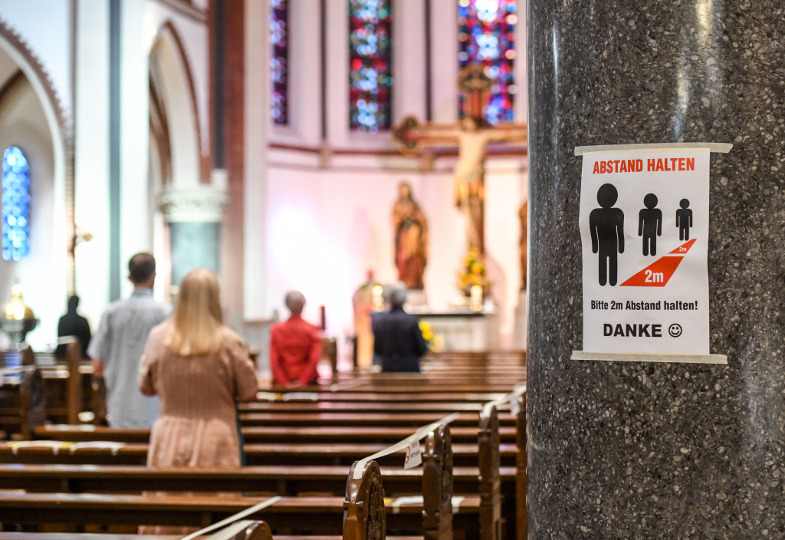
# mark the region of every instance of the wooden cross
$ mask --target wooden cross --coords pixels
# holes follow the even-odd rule
[[[526,123],[489,125],[484,120],[483,111],[491,84],[490,80],[479,65],[471,65],[460,72],[458,86],[467,96],[467,116],[456,124],[442,124],[428,123],[423,125],[413,116],[406,117],[399,125],[393,127],[393,138],[399,145],[403,153],[409,155],[420,155],[425,147],[458,145],[458,159],[454,173],[455,204],[466,217],[469,248],[474,248],[481,254],[485,254],[484,237],[484,170],[487,146],[491,142],[527,141],[527,127]]]

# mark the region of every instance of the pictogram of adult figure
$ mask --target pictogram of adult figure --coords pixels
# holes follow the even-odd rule
[[[592,241],[592,253],[599,253],[599,284],[603,287],[607,282],[613,287],[617,282],[617,264],[618,254],[624,252],[624,233],[623,229],[624,215],[622,209],[612,208],[618,198],[618,192],[612,184],[606,183],[599,188],[597,195],[597,200],[601,208],[594,209],[590,214],[590,229]]]
[[[639,222],[638,235],[643,237],[643,241],[642,252],[644,256],[651,254],[652,256],[656,255],[656,238],[662,234],[662,210],[655,208],[658,202],[657,195],[650,193],[644,197],[644,204],[645,208],[640,210],[639,215]]]
[[[676,211],[676,225],[679,229],[679,239],[683,241],[689,240],[689,230],[693,223],[693,213],[691,209],[689,209],[689,200],[685,198],[680,201],[680,208],[682,209]]]

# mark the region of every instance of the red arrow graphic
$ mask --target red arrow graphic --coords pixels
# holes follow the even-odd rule
[[[669,256],[664,256],[632,276],[621,284],[621,286],[654,287],[664,287],[673,275],[681,262],[684,256],[695,243],[695,238],[670,252]]]

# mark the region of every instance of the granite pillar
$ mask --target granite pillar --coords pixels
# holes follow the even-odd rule
[[[206,268],[219,274],[220,246],[220,229],[223,208],[227,198],[225,190],[208,185],[198,185],[189,187],[171,187],[164,190],[160,196],[160,204],[170,231],[171,272],[171,284],[177,286],[188,271],[196,267]]]
[[[744,0],[678,0],[663,3],[644,0],[530,0],[528,6],[530,221],[530,261],[528,383],[529,452],[528,456],[529,536],[533,538],[782,538],[785,533],[785,356],[785,183],[782,179],[785,126],[785,21],[782,4]],[[581,159],[574,155],[574,147],[585,145],[674,142],[733,142],[731,153],[711,156],[709,265],[711,352],[728,355],[728,366],[661,363],[570,361],[571,352],[582,348],[581,244],[578,224]]]

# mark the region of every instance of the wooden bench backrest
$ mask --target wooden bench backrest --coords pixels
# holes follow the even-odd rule
[[[356,462],[351,466],[347,480],[344,505],[343,540],[383,540],[386,536],[386,518],[384,506],[384,491],[379,466],[375,460]],[[355,468],[362,465],[363,469],[361,477],[355,478]]]
[[[518,451],[516,457],[516,536],[518,540],[526,540],[527,536],[527,430],[526,403],[526,393],[523,394],[517,398],[517,405],[518,413],[516,416],[516,422],[517,426],[516,435]]]
[[[425,445],[425,450],[423,458],[423,531],[425,540],[452,540],[453,464],[450,431],[449,424],[443,423],[438,426],[428,434]]]
[[[18,431],[21,437],[27,439],[31,438],[33,428],[44,423],[46,419],[46,406],[43,381],[40,371],[35,365],[35,358],[32,351],[28,346],[19,351],[6,351],[0,352],[0,365],[3,375],[3,394],[9,397],[11,401],[3,406],[18,410]]]
[[[499,446],[500,442],[498,411],[496,405],[488,404],[480,414],[480,419],[478,435],[479,456],[479,487],[481,499],[481,507],[480,524],[482,540],[501,540],[502,536],[501,495],[501,483],[499,474],[500,462]]]

